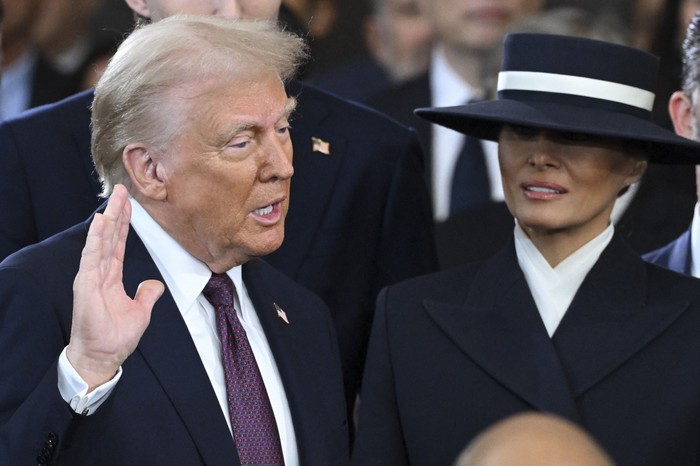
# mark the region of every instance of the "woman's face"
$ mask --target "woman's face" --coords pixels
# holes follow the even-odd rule
[[[570,238],[574,247],[579,247],[594,238],[607,227],[615,200],[622,189],[639,180],[646,167],[646,162],[640,156],[634,157],[625,149],[622,141],[585,135],[544,131],[526,127],[506,126],[501,131],[499,141],[499,160],[506,202],[512,214],[533,241],[553,236]]]

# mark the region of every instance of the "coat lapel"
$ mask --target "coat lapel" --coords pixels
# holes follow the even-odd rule
[[[168,289],[155,305],[149,326],[141,339],[136,351],[131,357],[139,355],[145,360],[170,400],[173,407],[179,414],[199,452],[204,464],[221,464],[222,458],[230,459],[230,464],[239,464],[235,446],[210,382],[190,334]],[[129,235],[124,265],[124,282],[126,291],[130,296],[134,295],[139,283],[147,279],[155,279],[164,280],[138,236],[131,230]]]
[[[458,305],[429,301],[425,303],[427,311],[433,319],[461,350],[485,371],[518,396],[539,410],[555,413],[576,422],[579,417],[566,377],[555,350],[543,324],[516,259],[512,239],[510,245],[482,266],[471,284],[464,305]]]
[[[673,301],[671,297],[660,306],[646,305],[646,268],[640,257],[634,252],[616,235],[582,284],[553,338],[573,390],[574,396],[579,396],[614,371],[648,344],[678,318],[688,307],[688,301]]]
[[[325,413],[333,412],[334,407],[326,405],[329,399],[324,382],[318,378],[319,364],[326,364],[316,361],[316,355],[308,350],[318,346],[313,343],[329,335],[318,335],[325,327],[314,320],[318,315],[305,309],[300,308],[299,299],[292,295],[290,290],[273,278],[278,272],[261,260],[256,260],[243,265],[243,278],[267,338],[282,380],[292,416],[301,462],[309,464],[317,464],[325,462],[315,457],[320,453],[326,450],[324,429],[334,422]],[[286,321],[278,315],[278,308],[285,313]]]
[[[299,103],[299,109],[291,118],[291,134],[294,151],[294,164],[295,173],[291,181],[290,206],[286,219],[285,234],[286,238],[281,248],[268,256],[266,260],[274,265],[279,266],[290,276],[295,277],[314,239],[312,232],[317,232],[327,210],[331,205],[333,191],[342,161],[346,158],[347,142],[343,136],[336,133],[329,122],[331,109],[318,98],[316,90],[303,87],[295,82],[288,84],[288,95],[297,96]],[[314,141],[328,144],[328,154],[314,145]]]

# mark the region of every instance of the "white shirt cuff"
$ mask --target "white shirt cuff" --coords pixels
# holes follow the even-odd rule
[[[76,413],[83,415],[88,415],[93,414],[110,395],[120,378],[122,373],[121,366],[114,377],[109,381],[101,385],[88,394],[88,385],[80,376],[68,360],[65,347],[58,359],[58,385],[59,391],[62,397]]]

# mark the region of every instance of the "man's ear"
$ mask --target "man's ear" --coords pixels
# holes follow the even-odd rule
[[[146,145],[139,143],[134,143],[126,146],[123,151],[122,158],[125,169],[129,176],[131,181],[131,188],[136,198],[138,196],[158,201],[164,201],[167,197],[167,193],[164,168],[160,165],[158,160],[154,159],[155,151],[149,149]]]
[[[137,14],[145,18],[151,18],[151,12],[146,0],[125,0],[128,6]]]
[[[669,113],[674,126],[674,130],[677,134],[686,138],[692,139],[695,133],[694,128],[694,115],[691,98],[684,91],[676,91],[670,98],[668,106]]]

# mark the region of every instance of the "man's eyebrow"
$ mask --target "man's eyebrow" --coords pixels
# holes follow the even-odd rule
[[[295,111],[297,104],[297,99],[294,97],[288,97],[287,100],[285,107],[284,117],[287,118]]]
[[[254,129],[258,126],[256,122],[250,121],[243,121],[230,128],[229,133],[232,134],[236,134],[240,132]],[[293,113],[296,108],[297,104],[297,100],[293,97],[289,97],[286,102],[284,110],[278,120],[287,119]]]

